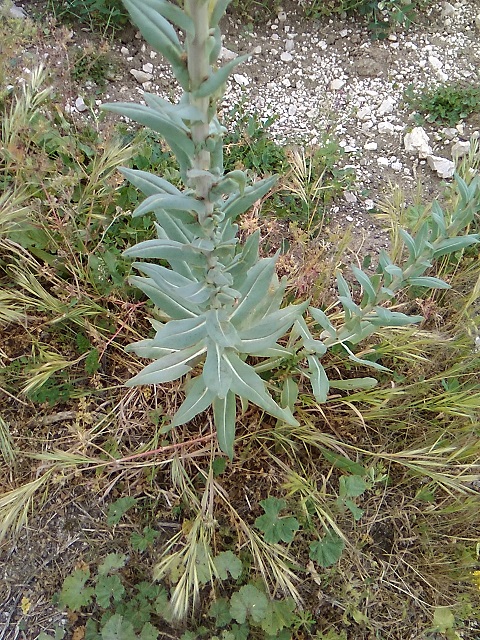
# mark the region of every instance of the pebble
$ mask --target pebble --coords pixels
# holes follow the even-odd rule
[[[282,53],[280,57],[282,61],[287,62],[289,62],[293,60],[293,57],[291,53],[287,51],[286,51]]]
[[[239,74],[233,74],[233,78],[236,83],[241,86],[247,86],[250,84],[250,80],[247,75]]]
[[[130,73],[139,83],[144,83],[149,81],[153,79],[151,74],[144,71],[142,70],[132,69],[131,68]]]
[[[336,78],[337,79],[335,79],[331,81],[329,86],[331,90],[336,91],[342,89],[345,85],[346,84],[345,80]]]
[[[75,101],[75,107],[78,112],[83,112],[87,110],[88,108],[84,101],[84,99],[82,96],[78,96]]]
[[[145,63],[142,67],[143,71],[148,74],[152,74],[153,72],[153,64],[151,63]]]

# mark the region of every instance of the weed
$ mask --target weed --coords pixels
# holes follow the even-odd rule
[[[65,22],[77,26],[78,22],[89,26],[92,31],[99,31],[104,34],[109,31],[113,33],[117,30],[123,28],[127,23],[127,15],[121,4],[115,0],[48,0],[47,11],[53,14],[56,18]]]
[[[99,89],[104,89],[107,79],[113,79],[115,74],[116,65],[111,55],[108,50],[92,46],[84,47],[76,47],[73,58],[73,64],[71,74],[72,79],[79,84],[85,84],[86,81],[90,81],[96,84]]]
[[[423,116],[427,122],[439,122],[454,126],[461,120],[466,118],[473,113],[480,110],[480,86],[476,84],[448,83],[423,90],[416,91],[410,86],[405,93],[407,104],[418,112],[416,120],[421,122]]]

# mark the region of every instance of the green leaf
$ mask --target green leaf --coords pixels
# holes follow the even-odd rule
[[[181,195],[181,191],[179,189],[163,178],[154,174],[140,170],[136,170],[124,167],[120,167],[119,170],[121,174],[143,193],[148,196],[165,193],[173,195]]]
[[[209,608],[208,613],[209,617],[215,618],[215,627],[223,627],[230,623],[232,619],[228,602],[226,598],[220,597],[213,601]]]
[[[130,621],[124,619],[122,615],[118,614],[114,614],[108,621],[101,631],[101,636],[102,640],[138,640],[133,627]]]
[[[370,377],[364,377],[360,378],[356,378],[344,380],[330,380],[330,387],[343,390],[362,389],[371,389],[375,387],[378,383],[377,379]]]
[[[224,357],[224,348],[211,340],[207,340],[207,354],[203,369],[203,376],[206,386],[220,399],[225,399],[230,389],[232,378],[232,370],[228,365]]]
[[[147,213],[160,209],[167,209],[170,211],[194,212],[198,214],[205,214],[205,203],[191,196],[183,195],[172,195],[168,194],[157,194],[147,197],[135,210],[132,215],[135,218],[142,216]]]
[[[181,320],[172,320],[160,327],[152,341],[152,346],[166,348],[173,350],[183,349],[195,345],[207,335],[205,316],[197,316],[199,317],[188,318]]]
[[[225,218],[235,218],[250,209],[253,204],[269,192],[273,187],[278,179],[275,175],[257,182],[253,185],[246,188],[243,195],[238,194],[233,196],[226,201],[222,207],[222,210],[225,214]]]
[[[316,356],[310,355],[307,359],[309,366],[309,377],[312,387],[313,392],[317,402],[322,403],[326,402],[329,390],[329,381],[324,369],[319,360]]]
[[[246,620],[249,615],[254,622],[258,623],[262,621],[267,613],[268,605],[268,599],[264,593],[251,584],[247,584],[238,591],[233,594],[230,601],[230,614],[238,623],[243,624]]]
[[[349,459],[342,455],[335,453],[333,453],[324,448],[320,448],[322,454],[327,461],[337,468],[360,476],[364,476],[367,472],[365,468],[361,465]]]
[[[252,367],[245,363],[235,353],[229,353],[224,356],[225,360],[232,369],[232,374],[231,391],[257,405],[271,415],[293,426],[298,426],[298,422],[294,418],[289,409],[282,409],[273,399],[266,390],[265,384]]]
[[[146,367],[138,374],[126,382],[126,386],[130,386],[154,384],[159,384],[172,381],[177,379],[188,373],[195,364],[196,359],[206,352],[206,346],[202,341],[201,343],[165,356],[160,358]]]
[[[287,377],[284,382],[282,387],[281,398],[281,403],[282,407],[289,408],[293,413],[298,396],[299,389],[298,385],[293,378]]]
[[[224,85],[232,71],[240,64],[245,61],[250,57],[250,54],[246,54],[233,59],[216,71],[211,73],[211,75],[201,84],[199,88],[192,91],[193,98],[202,98],[209,97],[220,89]]]
[[[152,279],[134,276],[129,279],[130,283],[138,288],[146,294],[159,309],[173,319],[183,319],[191,317],[197,317],[202,314],[199,307],[190,302],[186,301],[172,291],[169,293],[161,290],[158,286]]]
[[[282,337],[308,306],[308,302],[297,305],[290,305],[287,307],[276,311],[265,316],[261,321],[250,328],[242,330],[239,335],[241,342],[239,348],[243,353],[254,354],[258,354],[266,349],[274,347],[278,339]]]
[[[125,592],[125,589],[118,575],[99,575],[96,582],[95,591],[95,597],[99,606],[105,609],[109,609],[112,598],[114,602],[119,602],[122,598]]]
[[[337,337],[336,336],[336,330],[329,320],[325,313],[320,309],[313,307],[309,307],[309,312],[317,323],[333,338]]]
[[[221,451],[228,455],[230,459],[233,459],[233,451],[235,435],[236,419],[236,401],[235,394],[229,390],[225,398],[217,397],[213,399],[214,420],[219,446]]]
[[[433,256],[437,259],[442,256],[464,249],[476,243],[480,242],[480,234],[471,234],[447,239],[435,244]]]
[[[242,575],[243,566],[239,557],[230,550],[219,553],[214,559],[214,564],[218,575],[221,580],[228,580],[228,573],[235,581]]]
[[[94,592],[94,588],[85,586],[87,581],[90,577],[90,572],[88,569],[84,570],[76,569],[73,573],[66,578],[63,584],[58,600],[61,607],[67,607],[73,611],[78,611],[90,604]]]
[[[190,384],[187,389],[187,394],[184,401],[177,411],[172,421],[172,427],[180,426],[190,421],[196,416],[204,411],[211,405],[216,395],[211,390],[207,388],[203,376],[197,376]]]
[[[326,568],[335,564],[341,557],[345,544],[343,539],[339,537],[336,533],[328,532],[322,540],[313,542],[310,545],[309,557],[321,566]]]
[[[385,308],[377,306],[374,309],[372,314],[365,315],[365,320],[376,326],[385,326],[389,327],[402,326],[406,326],[420,322],[424,318],[421,316],[409,316],[400,312],[395,312]]]
[[[212,309],[205,312],[206,324],[206,329],[211,339],[222,347],[234,347],[239,342],[239,337],[235,328],[231,322],[228,319],[224,311],[220,309]]]
[[[368,486],[365,480],[359,475],[354,475],[350,476],[341,476],[339,485],[340,487],[339,494],[341,498],[347,498],[358,497],[364,493]]]
[[[150,527],[146,526],[143,530],[142,534],[135,532],[132,533],[130,539],[130,543],[132,547],[135,551],[144,552],[148,548],[152,546],[158,536],[160,535],[158,531]]]
[[[367,298],[367,300],[370,304],[374,303],[377,297],[377,293],[373,286],[371,281],[367,274],[366,274],[360,269],[352,265],[351,268],[353,273],[355,277],[362,287],[363,291]]]
[[[271,600],[265,617],[261,624],[261,628],[270,635],[277,637],[277,634],[285,628],[291,627],[294,619],[295,602],[294,602],[293,598],[285,598],[287,599]]]
[[[281,541],[288,543],[292,542],[296,531],[299,529],[299,524],[296,518],[289,516],[279,516],[280,512],[285,508],[286,503],[283,499],[279,499],[271,497],[259,502],[265,512],[262,516],[256,518],[255,522],[255,526],[263,532],[265,541],[271,544],[275,544]]]
[[[341,501],[342,504],[351,512],[353,517],[355,521],[357,521],[361,519],[364,513],[364,511],[360,508],[350,499],[346,499]]]
[[[126,512],[138,502],[136,498],[130,496],[126,496],[116,500],[116,501],[109,505],[107,516],[107,523],[110,527],[118,523]]]
[[[252,312],[258,312],[259,305],[270,297],[270,287],[275,274],[275,268],[276,258],[265,258],[258,261],[255,265],[250,268],[244,281],[239,287],[242,298],[236,307],[230,319],[238,330],[242,327],[243,322],[247,328],[251,327]]]
[[[433,622],[436,631],[445,634],[450,630],[454,629],[455,625],[455,617],[450,607],[444,606],[436,607],[434,611]]]
[[[127,555],[123,554],[112,553],[107,555],[103,562],[98,566],[98,575],[105,575],[113,571],[115,571],[124,567],[127,560]],[[123,499],[119,499],[118,502]],[[137,501],[134,499],[136,504]]]
[[[418,286],[427,287],[433,289],[447,289],[451,288],[449,284],[438,278],[425,276],[423,277],[419,277],[409,278],[407,281],[408,284],[412,286]]]
[[[154,627],[150,622],[146,622],[143,626],[139,636],[139,640],[157,640],[159,636],[159,630]]]

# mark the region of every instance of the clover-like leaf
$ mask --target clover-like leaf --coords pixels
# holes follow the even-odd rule
[[[246,621],[248,616],[252,617],[253,622],[259,623],[264,619],[268,609],[268,600],[265,594],[253,585],[248,584],[232,595],[230,602],[230,614],[238,623],[242,624]]]
[[[62,589],[59,595],[59,604],[63,607],[67,607],[73,611],[79,611],[81,608],[90,604],[94,591],[93,587],[89,587],[85,586],[90,576],[90,570],[75,569],[73,573],[66,578],[63,584]]]
[[[243,567],[241,560],[232,551],[228,550],[220,553],[214,558],[214,564],[218,575],[221,580],[228,580],[228,573],[235,580],[239,578],[242,573]]]
[[[270,497],[260,502],[260,504],[266,513],[255,520],[255,526],[263,531],[265,541],[272,544],[275,544],[281,541],[288,543],[292,542],[295,533],[299,528],[299,524],[296,518],[292,516],[279,516],[280,512],[286,507],[286,502],[281,499]]]
[[[99,606],[105,609],[109,608],[111,600],[118,603],[122,598],[125,592],[125,589],[118,575],[100,575],[97,580],[95,591],[96,600]]]
[[[333,532],[328,532],[322,540],[317,541],[310,543],[310,558],[318,563],[321,567],[330,567],[338,561],[342,554],[345,544],[342,538]]]

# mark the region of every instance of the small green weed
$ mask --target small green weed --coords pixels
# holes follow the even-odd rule
[[[480,110],[480,85],[474,84],[446,83],[423,91],[415,91],[411,85],[405,92],[405,98],[408,105],[417,112],[417,120],[421,121],[445,123],[454,127],[459,121]]]
[[[107,29],[113,32],[126,26],[127,22],[127,15],[121,3],[114,0],[48,0],[47,11],[51,13],[58,19],[68,24],[78,24],[78,22],[89,26],[92,31],[98,31],[105,32]]]
[[[82,84],[89,80],[95,83],[100,89],[104,88],[108,78],[113,79],[115,72],[115,64],[112,57],[107,50],[99,49],[91,45],[86,47],[77,47],[74,54],[73,67],[71,73],[72,78],[77,84]]]

